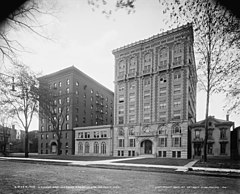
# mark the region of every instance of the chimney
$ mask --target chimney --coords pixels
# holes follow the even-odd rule
[[[226,120],[229,121],[229,114],[226,115]]]

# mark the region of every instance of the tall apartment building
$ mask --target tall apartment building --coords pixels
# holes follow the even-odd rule
[[[114,117],[114,156],[131,156],[147,154],[161,157],[188,158],[188,150],[188,128],[189,124],[194,123],[196,118],[196,89],[197,79],[193,45],[194,39],[192,25],[188,24],[183,26],[125,46],[112,51],[115,58],[115,91],[114,104],[115,108]]]
[[[103,125],[113,124],[113,106],[114,96],[113,92],[108,89],[76,68],[73,66],[67,68],[45,76],[39,78],[40,85],[47,82],[49,86],[56,98],[54,102],[56,105],[56,112],[60,109],[64,108],[64,114],[66,114],[66,120],[62,128],[61,149],[62,154],[74,154],[75,144],[75,136],[73,128],[76,127]],[[38,154],[53,154],[57,152],[57,138],[52,125],[48,118],[41,115],[39,117],[39,139]],[[63,102],[67,102],[64,105]]]

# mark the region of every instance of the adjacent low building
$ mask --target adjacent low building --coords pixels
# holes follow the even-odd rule
[[[232,121],[218,119],[213,116],[209,116],[208,121],[208,129],[207,150],[207,157],[210,158],[217,157],[226,158],[230,158],[231,154],[231,142],[230,129],[234,126],[234,122],[230,122]],[[205,130],[205,120],[202,120],[190,126],[191,132],[191,142],[192,158],[202,158],[204,154],[204,150]]]
[[[109,156],[113,155],[113,141],[112,143],[113,137],[113,126],[111,125],[101,125],[103,126],[98,126],[80,127],[74,128],[75,132],[75,155],[94,156]]]

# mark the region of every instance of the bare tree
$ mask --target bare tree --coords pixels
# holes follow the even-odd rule
[[[53,9],[53,5],[49,2],[47,6],[41,0],[22,0],[12,5],[14,9],[10,9],[9,13],[6,14],[5,17],[0,25],[0,54],[3,61],[4,61],[5,57],[13,63],[16,59],[18,51],[24,51],[24,45],[16,39],[9,38],[9,32],[20,29],[29,31],[45,39],[50,39],[39,30],[44,26],[39,23],[39,16],[45,14],[52,15],[51,13]],[[47,11],[45,10],[48,6]]]
[[[60,94],[55,92],[57,91],[53,89],[55,88],[50,88],[50,87],[46,81],[40,78],[40,85],[39,89],[40,97],[39,101],[40,103],[39,118],[44,119],[51,124],[51,128],[47,130],[50,130],[56,134],[57,138],[57,155],[61,155],[61,149],[62,145],[61,140],[62,134],[62,130],[66,127],[67,130],[67,126],[64,126],[65,122],[69,119],[68,116],[70,109],[69,111],[70,99],[69,94]]]
[[[15,91],[12,91],[11,88],[12,82],[10,82],[2,76],[0,80],[1,85],[0,88],[0,92],[2,103],[10,107],[12,112],[17,118],[21,125],[25,131],[25,157],[28,157],[28,131],[34,114],[38,112],[38,106],[39,106],[38,102],[39,98],[38,89],[38,81],[36,78],[36,76],[27,66],[15,64],[14,68],[11,73],[15,79]]]

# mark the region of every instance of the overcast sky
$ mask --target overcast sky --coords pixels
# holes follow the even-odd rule
[[[83,72],[114,92],[114,58],[112,54],[112,50],[130,43],[140,40],[148,38],[159,33],[162,28],[165,31],[170,29],[164,24],[162,10],[158,0],[136,0],[136,6],[135,13],[129,15],[123,10],[116,12],[108,19],[102,14],[100,9],[93,12],[87,2],[87,0],[56,0],[54,17],[49,15],[42,15],[38,17],[40,23],[45,25],[41,30],[45,35],[51,38],[51,41],[39,37],[29,32],[20,30],[11,32],[11,37],[15,38],[26,47],[26,52],[20,54],[19,57],[24,63],[32,68],[36,72],[45,75],[73,65]],[[214,115],[218,119],[226,119],[226,111],[223,111],[224,101],[224,96],[218,95],[211,96],[210,111],[210,115]],[[205,115],[205,99],[206,93],[197,91],[197,121],[204,119]],[[230,120],[234,121],[236,126],[240,126],[240,118],[235,115],[230,115]],[[38,130],[38,119],[35,118],[29,130]]]

